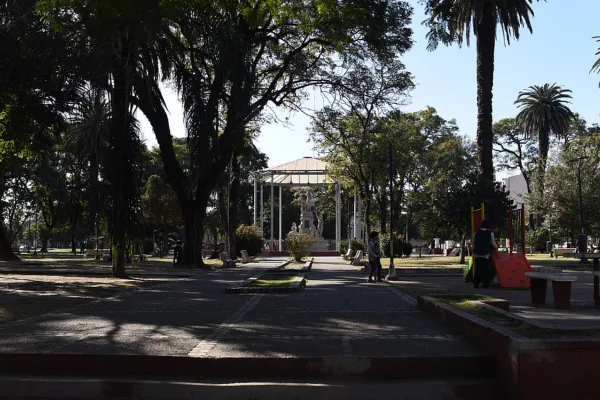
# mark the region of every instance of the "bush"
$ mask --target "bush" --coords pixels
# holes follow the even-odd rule
[[[364,243],[361,241],[357,239],[352,239],[350,242],[350,248],[355,252],[359,250],[364,251],[365,249]]]
[[[285,241],[285,248],[289,250],[295,260],[299,261],[304,257],[310,255],[310,247],[314,244],[315,240],[313,236],[309,234],[299,233],[289,234]]]
[[[241,257],[241,250],[246,250],[250,256],[255,256],[262,252],[264,242],[262,237],[262,233],[258,227],[252,226],[240,225],[236,231],[236,247],[237,255]]]
[[[340,253],[342,254],[346,254],[348,250],[349,246],[348,240],[341,240],[339,245],[340,249]]]
[[[411,255],[413,248],[412,244],[402,241],[398,238],[394,238],[394,257],[408,257]],[[390,257],[390,241],[389,236],[384,236],[381,241],[381,246],[386,256]]]
[[[411,243],[402,241],[401,244],[402,254],[407,257],[411,257],[409,256],[411,255],[413,250],[413,246]]]

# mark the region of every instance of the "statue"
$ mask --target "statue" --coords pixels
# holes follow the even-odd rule
[[[296,223],[294,222],[293,222],[290,233],[296,233],[298,232],[298,228]]]
[[[323,231],[323,214],[322,212],[318,214],[318,222],[317,231],[319,236],[322,237]]]

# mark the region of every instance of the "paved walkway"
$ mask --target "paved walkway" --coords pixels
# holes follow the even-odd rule
[[[419,311],[409,297],[386,284],[368,284],[363,274],[336,258],[317,258],[309,275],[307,289],[301,293],[276,295],[246,295],[226,294],[223,290],[252,276],[265,267],[252,266],[201,274],[181,281],[160,285],[75,309],[46,315],[0,326],[0,348],[6,352],[40,352],[174,355],[201,357],[283,357],[306,356],[370,356],[465,355],[480,354],[480,350],[439,322]]]
[[[600,308],[594,306],[593,297],[593,277],[590,271],[568,270],[569,274],[577,276],[577,281],[572,284],[571,305],[571,310],[553,310],[553,300],[552,283],[547,284],[546,302],[544,306],[535,307],[531,305],[531,295],[529,289],[502,289],[496,283],[489,288],[473,288],[472,284],[464,282],[463,276],[403,276],[399,273],[400,280],[393,283],[399,287],[408,289],[415,288],[417,292],[446,293],[474,294],[488,296],[508,300],[510,304],[510,311],[528,319],[533,324],[539,323],[540,327],[558,329],[600,329]]]

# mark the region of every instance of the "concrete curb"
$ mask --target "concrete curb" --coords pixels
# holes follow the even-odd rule
[[[493,378],[497,376],[497,363],[493,356],[485,355],[466,356],[402,357],[312,357],[203,358],[182,356],[119,355],[103,354],[55,354],[51,353],[33,354],[22,354],[0,353],[0,375],[9,375],[82,378],[94,376],[122,379],[135,379],[142,376],[146,379],[226,379],[230,380],[281,379],[294,379],[298,380],[311,379],[347,378],[352,379],[434,379],[457,378]]]
[[[264,273],[251,277],[243,282],[240,286],[229,287],[225,289],[225,293],[236,294],[248,294],[263,293],[267,294],[280,293],[296,293],[304,290],[306,286],[306,282],[304,278],[305,272],[312,268],[313,258],[311,258],[305,265],[302,270],[285,270],[285,267],[292,261],[290,260],[286,261],[279,266],[273,269],[267,269]],[[295,275],[296,277],[292,283],[288,286],[282,287],[253,287],[249,284],[266,275],[276,275],[280,276],[285,275]]]
[[[92,271],[72,270],[48,268],[49,269],[29,269],[25,270],[19,269],[4,269],[0,268],[0,275],[6,274],[23,275],[53,275],[60,276],[105,277],[112,277],[112,270],[108,269],[105,271]],[[129,276],[158,277],[186,278],[195,276],[192,274],[179,273],[177,272],[171,273],[167,272],[163,273],[143,272],[137,272],[133,271],[126,274]]]
[[[500,365],[500,369],[507,382],[512,398],[534,400],[552,400],[556,399],[583,400],[597,397],[597,387],[596,382],[600,380],[600,371],[597,367],[597,361],[600,357],[600,339],[590,338],[556,339],[530,339],[515,333],[505,328],[427,296],[419,296],[418,301],[419,308],[442,319],[445,323],[462,332],[469,338],[475,341],[496,355]],[[502,310],[492,310],[502,314]],[[575,392],[572,387],[578,387]]]
[[[487,378],[473,379],[453,379],[418,381],[395,380],[389,381],[356,381],[352,380],[320,381],[300,381],[296,380],[281,382],[264,380],[235,382],[227,381],[204,381],[198,382],[178,381],[122,380],[98,379],[52,379],[36,378],[0,377],[0,385],[3,389],[0,395],[0,399],[100,399],[113,398],[170,400],[177,399],[245,400],[250,399],[275,400],[287,399],[304,400],[326,400],[368,399],[389,400],[441,399],[479,400],[484,392],[486,400],[502,400],[504,390],[501,380]]]
[[[294,281],[289,284],[291,285],[284,287],[258,287],[246,286],[234,287],[226,288],[226,293],[242,294],[261,293],[267,293],[265,294],[274,293],[292,293],[299,292],[304,290],[306,286],[303,273],[299,274],[293,272],[293,275],[297,275]],[[253,281],[258,279],[263,276],[268,275],[285,275],[280,273],[281,274],[263,274],[253,277],[246,281],[246,285],[250,284]]]

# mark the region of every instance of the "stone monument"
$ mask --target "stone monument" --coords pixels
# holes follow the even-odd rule
[[[311,198],[311,188],[306,188],[301,190],[300,197],[301,221],[300,223],[299,232],[309,234],[315,238],[315,242],[311,247],[311,251],[325,251],[329,249],[329,243],[322,237],[323,221],[322,212],[319,216],[318,221],[318,226],[315,225],[314,210],[314,199]]]

